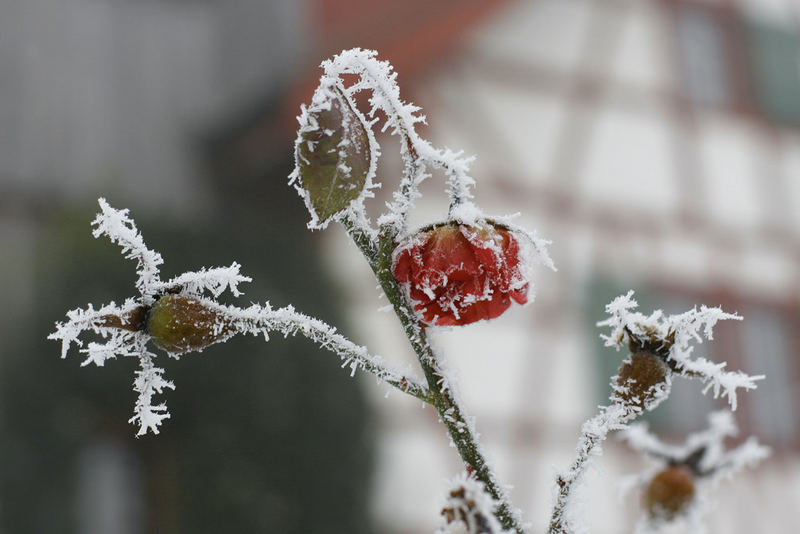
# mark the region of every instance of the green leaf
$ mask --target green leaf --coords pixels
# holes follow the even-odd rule
[[[332,218],[344,210],[361,195],[366,184],[371,161],[370,144],[366,128],[360,115],[355,112],[346,98],[336,87],[320,87],[308,112],[306,125],[301,129],[296,148],[296,158],[300,189],[305,192],[308,207],[312,215],[312,226],[323,227]]]

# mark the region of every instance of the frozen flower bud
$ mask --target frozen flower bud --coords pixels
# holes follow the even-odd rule
[[[640,351],[632,353],[629,358],[623,362],[618,371],[612,399],[616,402],[626,405],[636,406],[643,410],[653,408],[662,398],[661,392],[668,384],[670,370],[662,357],[647,351]]]
[[[305,200],[312,217],[311,226],[322,227],[333,217],[347,208],[349,204],[360,196],[367,183],[367,178],[371,164],[371,151],[367,128],[348,100],[337,88],[330,86],[321,86],[317,90],[309,107],[300,118],[301,125],[295,147],[296,168],[292,178],[298,191]]]
[[[644,504],[650,516],[655,519],[671,520],[685,512],[693,500],[695,493],[694,475],[690,469],[682,465],[672,465],[657,473],[647,487],[644,494]]]
[[[235,328],[230,318],[223,314],[220,310],[208,306],[198,299],[181,295],[168,295],[159,299],[151,308],[148,316],[146,330],[157,345],[169,352],[178,354],[202,349],[214,343],[226,340],[235,333]]]
[[[414,308],[421,316],[422,322],[429,325],[466,325],[477,321],[499,317],[511,304],[512,300],[520,304],[526,304],[529,283],[517,236],[504,226],[488,221],[478,226],[449,223],[422,230],[399,244],[393,253],[392,271],[396,279],[401,285]]]

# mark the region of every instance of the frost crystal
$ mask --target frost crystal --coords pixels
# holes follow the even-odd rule
[[[101,210],[92,223],[94,227],[92,233],[95,238],[105,235],[114,243],[120,246],[125,257],[137,261],[137,276],[136,287],[140,294],[138,298],[127,298],[121,306],[112,302],[96,309],[90,304],[84,309],[77,309],[67,312],[67,322],[56,324],[56,331],[47,338],[62,341],[61,358],[66,357],[73,342],[87,356],[81,365],[94,364],[101,367],[109,359],[119,356],[138,357],[141,367],[134,382],[134,389],[138,394],[134,415],[130,421],[139,425],[138,436],[150,431],[157,434],[160,423],[170,416],[164,404],[152,404],[153,396],[162,392],[164,388],[174,389],[174,385],[163,378],[163,369],[155,366],[153,362],[155,355],[146,348],[151,337],[145,330],[147,310],[154,302],[167,293],[198,297],[207,291],[216,298],[228,287],[234,295],[239,295],[238,284],[251,279],[239,273],[239,265],[235,262],[229,267],[205,269],[195,272],[187,272],[164,283],[159,276],[159,266],[164,262],[160,254],[148,248],[127,209],[118,210],[110,206],[103,197],[98,200]],[[101,342],[93,341],[84,346],[81,336],[85,332],[91,332],[106,341]]]
[[[703,393],[713,390],[714,397],[727,397],[732,409],[737,407],[737,389],[742,388],[746,390],[755,389],[757,380],[764,379],[763,375],[750,376],[739,371],[733,372],[725,371],[726,363],[715,363],[700,357],[693,357],[693,342],[702,343],[704,337],[711,341],[713,328],[718,321],[728,319],[741,320],[741,316],[724,312],[718,307],[710,308],[702,306],[680,314],[666,316],[660,309],[648,316],[633,310],[639,305],[633,298],[633,290],[619,297],[605,307],[610,317],[597,325],[611,328],[609,335],[601,335],[607,346],[619,348],[626,342],[648,347],[657,352],[663,352],[671,369],[682,376],[700,379],[705,385]]]
[[[135,405],[134,416],[128,421],[139,425],[140,429],[136,435],[143,435],[149,430],[155,434],[159,432],[158,428],[162,421],[170,416],[164,403],[153,405],[152,398],[154,394],[160,394],[164,388],[174,389],[174,383],[163,379],[163,369],[154,366],[152,359],[154,354],[144,351],[140,358],[141,369],[136,372],[136,377],[134,381],[134,389],[139,395]]]
[[[218,298],[227,288],[235,296],[241,295],[238,285],[251,279],[239,273],[239,264],[184,273],[164,283],[159,276],[159,265],[164,262],[160,254],[148,248],[126,209],[116,211],[102,197],[99,201],[101,211],[93,222],[95,238],[104,235],[121,246],[126,258],[138,260],[136,289],[141,293],[138,298],[127,298],[121,306],[112,302],[96,309],[90,304],[85,308],[68,311],[66,322],[56,324],[56,331],[47,337],[62,342],[61,357],[66,358],[73,343],[87,356],[81,364],[103,366],[107,360],[121,355],[139,358],[140,368],[134,381],[134,389],[138,394],[133,417],[129,421],[139,426],[138,436],[150,431],[157,434],[160,425],[169,415],[165,404],[153,404],[153,397],[166,389],[174,389],[174,384],[163,377],[164,370],[154,364],[155,355],[146,346],[152,340],[176,359],[182,352],[201,350],[212,343],[224,341],[236,333],[248,333],[268,336],[269,331],[278,331],[288,336],[300,333],[340,356],[352,374],[359,368],[371,372],[379,379],[423,400],[428,399],[427,387],[406,372],[388,367],[381,357],[369,354],[366,349],[351,342],[323,322],[295,311],[291,306],[273,310],[268,303],[264,306],[254,305],[246,309],[222,305],[204,295]],[[104,341],[92,341],[84,346],[83,333],[93,334]]]
[[[437,149],[415,132],[415,124],[426,122],[426,116],[419,114],[420,108],[402,100],[396,80],[397,74],[389,63],[376,58],[378,52],[356,48],[344,51],[321,64],[324,71],[310,106],[301,108],[298,144],[302,141],[303,134],[316,130],[319,126],[314,119],[314,112],[328,105],[331,99],[324,97],[333,90],[340,91],[351,105],[360,91],[369,91],[369,110],[363,115],[352,105],[354,111],[366,126],[372,156],[366,185],[361,196],[351,204],[339,219],[348,219],[353,226],[366,235],[375,236],[375,230],[371,228],[363,207],[363,199],[372,196],[370,189],[376,187],[373,181],[380,148],[371,129],[385,114],[385,121],[380,127],[381,131],[387,131],[401,138],[401,154],[404,164],[404,171],[398,190],[394,192],[392,201],[387,206],[389,210],[378,218],[379,225],[392,229],[395,234],[405,234],[407,218],[415,199],[419,197],[419,185],[430,176],[429,167],[442,169],[447,177],[447,190],[451,199],[451,216],[467,224],[477,222],[480,212],[471,202],[470,188],[475,182],[469,175],[469,166],[474,158],[448,149]],[[295,171],[290,175],[290,184],[297,185],[302,161],[297,159]],[[311,228],[323,228],[328,222],[315,219],[312,209]],[[346,86],[341,77],[347,75],[356,75],[358,80]],[[309,205],[308,193],[300,191]]]

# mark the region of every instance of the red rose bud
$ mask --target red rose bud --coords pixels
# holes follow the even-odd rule
[[[169,352],[178,354],[202,349],[214,343],[226,340],[235,333],[235,328],[230,318],[223,314],[221,310],[205,305],[201,300],[181,295],[168,295],[159,299],[150,310],[147,322],[146,330],[157,345]]]
[[[680,465],[673,465],[666,468],[658,473],[651,481],[644,494],[644,504],[652,518],[671,520],[685,512],[692,501],[695,493],[694,477],[692,473],[687,467]]]
[[[526,304],[529,283],[524,274],[517,237],[505,227],[490,221],[477,226],[450,223],[419,232],[398,245],[393,254],[392,270],[395,277],[425,324],[441,326],[448,325],[466,325],[477,321],[499,317],[510,305],[512,300],[520,304]]]

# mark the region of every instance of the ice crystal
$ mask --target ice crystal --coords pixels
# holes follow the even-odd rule
[[[98,200],[101,210],[92,223],[94,227],[92,233],[95,238],[105,235],[114,243],[120,246],[125,257],[137,261],[137,279],[135,284],[140,296],[126,299],[120,306],[112,302],[96,309],[90,304],[84,309],[79,308],[68,312],[66,322],[56,324],[56,331],[47,338],[62,341],[61,357],[66,357],[72,344],[77,345],[86,358],[81,365],[94,364],[101,367],[109,359],[119,356],[137,357],[141,366],[134,382],[134,390],[139,394],[131,422],[139,424],[138,436],[150,431],[157,433],[160,423],[170,416],[164,404],[153,404],[153,396],[162,392],[164,388],[174,389],[174,385],[163,377],[163,370],[153,363],[155,354],[146,348],[150,337],[144,330],[144,325],[128,324],[130,316],[141,310],[142,314],[160,297],[167,292],[198,297],[206,291],[217,297],[227,288],[235,295],[239,295],[238,284],[251,279],[239,273],[239,265],[189,272],[165,282],[160,279],[159,267],[164,261],[159,253],[148,248],[127,209],[116,209],[110,206],[103,197]],[[81,337],[86,331],[101,337],[102,342],[92,341],[85,345]]]
[[[639,306],[633,298],[634,291],[630,291],[625,295],[619,296],[605,307],[610,317],[597,325],[610,327],[610,333],[602,336],[606,346],[620,348],[625,342],[647,347],[664,355],[671,369],[682,376],[700,379],[705,385],[703,393],[713,390],[714,397],[727,397],[732,410],[737,408],[737,390],[741,388],[747,390],[756,388],[756,381],[763,379],[763,375],[750,376],[740,371],[725,371],[726,363],[715,363],[701,357],[694,357],[692,342],[702,343],[704,337],[709,340],[713,339],[713,328],[719,320],[742,320],[739,315],[724,312],[718,307],[711,308],[704,306],[673,315],[665,315],[662,310],[657,310],[648,316],[634,310]]]
[[[427,389],[421,382],[405,371],[392,368],[379,356],[371,355],[364,347],[354,344],[325,323],[296,311],[290,306],[274,310],[268,305],[253,305],[245,309],[222,305],[215,300],[227,289],[235,296],[241,295],[238,285],[251,279],[239,273],[239,264],[184,273],[167,281],[161,281],[158,267],[164,262],[160,254],[148,248],[126,209],[116,210],[101,198],[99,202],[101,211],[93,222],[95,237],[106,236],[121,247],[126,258],[137,260],[137,281],[138,297],[130,297],[119,305],[113,302],[96,308],[92,305],[67,312],[67,321],[56,323],[56,331],[47,338],[62,341],[61,357],[66,358],[73,343],[86,357],[82,365],[94,364],[102,367],[107,360],[121,356],[137,357],[140,365],[134,381],[134,390],[138,395],[131,421],[139,426],[138,436],[151,431],[157,434],[161,423],[170,416],[164,403],[154,404],[153,397],[166,389],[174,389],[174,384],[163,377],[164,370],[153,363],[156,355],[147,348],[152,339],[174,357],[187,350],[200,350],[209,344],[226,340],[237,332],[268,336],[269,331],[277,331],[287,336],[299,333],[340,356],[344,366],[354,372],[361,368],[374,374],[377,378],[421,399],[427,399]],[[192,324],[179,326],[209,331],[192,332],[189,345],[159,342],[148,325],[150,312],[165,302],[169,303],[171,312],[185,312],[183,316],[173,313],[172,321],[188,320]],[[101,339],[84,343],[83,336],[92,334]],[[197,317],[200,311],[213,320],[201,321]],[[181,350],[169,347],[188,347]]]
[[[361,196],[337,219],[349,219],[354,226],[367,235],[375,235],[363,208],[363,200],[371,195],[376,162],[381,150],[371,129],[384,118],[379,131],[388,131],[401,139],[401,155],[404,165],[404,172],[399,186],[388,206],[388,211],[378,218],[379,225],[391,228],[397,234],[405,234],[408,214],[419,195],[419,185],[430,176],[428,167],[442,169],[447,177],[447,190],[451,198],[451,211],[465,213],[472,208],[470,188],[475,182],[469,175],[469,166],[474,158],[448,149],[437,149],[415,132],[415,124],[426,122],[426,117],[420,113],[420,108],[402,100],[396,80],[397,74],[389,62],[376,59],[377,52],[356,48],[344,51],[321,64],[324,71],[310,106],[301,108],[298,144],[301,140],[302,134],[317,128],[312,116],[314,110],[326,104],[325,94],[335,88],[352,104],[357,94],[363,91],[369,92],[369,109],[364,115],[352,106],[367,128],[372,158],[366,185]],[[356,75],[358,81],[345,85],[342,76]],[[312,212],[311,228],[323,227],[328,223],[315,220]],[[290,177],[290,183],[297,184],[299,163]],[[307,202],[307,192],[300,191]]]

